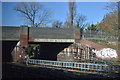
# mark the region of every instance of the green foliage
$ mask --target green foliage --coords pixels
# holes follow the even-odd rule
[[[39,44],[32,44],[29,46],[33,47],[37,47],[41,45]]]
[[[94,31],[98,30],[98,28],[97,24],[91,24],[87,29],[87,30],[91,30]]]
[[[40,47],[42,45],[38,44],[30,44],[28,48],[28,54],[30,57],[31,58],[37,58],[38,57],[38,53],[40,53],[35,49],[34,51],[34,48]]]

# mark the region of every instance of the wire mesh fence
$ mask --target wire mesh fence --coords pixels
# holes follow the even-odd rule
[[[114,31],[104,32],[100,30],[101,31],[88,30],[87,31],[83,31],[82,39],[83,38],[88,38],[92,39],[105,40],[118,40],[119,36],[119,35],[118,31]]]

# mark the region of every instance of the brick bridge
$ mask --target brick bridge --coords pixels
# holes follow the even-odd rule
[[[18,27],[10,26],[4,26],[2,27],[0,27],[1,28],[2,28],[2,54],[3,62],[6,62],[13,61],[16,54],[15,53],[12,55],[10,54],[14,51],[13,50],[17,44],[19,42],[20,42],[20,46],[23,47],[24,47],[25,51],[28,49],[29,44],[40,44],[41,46],[41,51],[40,49],[41,53],[40,51],[42,57],[40,58],[44,59],[53,60],[57,60],[57,54],[72,44],[76,42],[76,40],[79,40],[80,38],[80,32],[79,28],[53,28],[39,27],[33,28],[35,27],[22,26]],[[17,54],[20,54],[21,53],[20,49],[18,52],[17,50]]]
[[[34,27],[22,26],[18,27],[10,26],[2,26],[4,27],[0,27],[1,28],[2,28],[2,61],[4,62],[8,62],[15,61],[20,58],[18,57],[21,55],[25,56],[27,52],[28,48],[30,44],[40,44],[41,46],[40,50],[40,54],[39,59],[46,60],[51,60],[68,61],[77,61],[86,59],[88,60],[94,57],[94,53],[91,52],[93,48],[89,45],[85,45],[84,41],[80,40],[80,29],[78,28],[56,28],[38,27]],[[14,50],[19,41],[20,44],[18,45],[20,46],[24,49],[24,53],[22,52],[23,50],[16,48],[15,52]],[[104,48],[103,46],[99,46],[100,48]],[[97,46],[95,45],[94,45],[95,47]],[[22,53],[24,54],[21,54]]]

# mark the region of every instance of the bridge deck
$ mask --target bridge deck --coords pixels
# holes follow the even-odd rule
[[[76,38],[77,39],[80,39],[80,32],[79,28],[57,28],[41,27],[28,27],[28,35],[27,35],[29,40],[27,41],[32,42],[74,42]],[[12,26],[14,27],[8,26],[4,26],[0,27],[2,28],[2,40],[11,41],[16,41],[17,39],[17,42],[20,38],[20,34],[22,34],[21,31],[21,27],[16,27]]]

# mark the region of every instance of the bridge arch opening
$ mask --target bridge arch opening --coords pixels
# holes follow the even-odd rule
[[[35,45],[39,45],[39,50],[40,48],[39,52],[37,51],[36,50],[36,55],[38,56],[32,58],[38,59],[45,60],[53,60],[57,61],[57,55],[63,50],[65,49],[63,48],[66,48],[72,44],[73,43],[58,43],[54,42],[56,43],[52,42],[29,42],[29,46],[33,45],[37,44]],[[32,51],[27,51],[31,53],[28,54],[32,54]],[[30,48],[31,47],[29,47],[29,48]]]
[[[6,40],[2,41],[2,62],[12,62],[14,59],[14,54],[12,54],[12,52],[17,44],[19,42],[17,41],[4,41]]]

